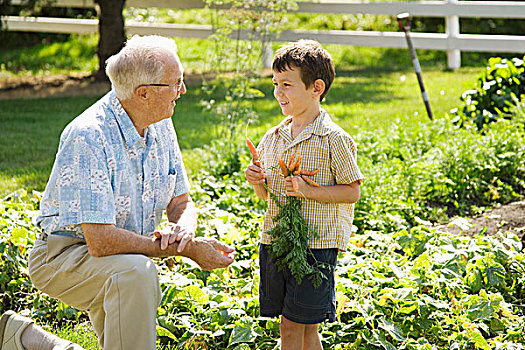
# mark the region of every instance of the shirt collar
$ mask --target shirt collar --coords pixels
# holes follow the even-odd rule
[[[141,138],[141,137],[136,129],[127,113],[122,106],[120,102],[112,90],[110,94],[110,99],[111,107],[113,111],[118,125],[120,129],[127,146],[131,149]]]
[[[320,136],[324,136],[330,132],[330,126],[328,125],[332,123],[332,121],[326,110],[322,109],[318,117],[304,129],[302,133],[307,134],[314,134]],[[284,131],[289,131],[290,125],[292,121],[292,117],[288,115],[277,127],[275,132]]]
[[[321,109],[321,113],[320,114],[314,121],[311,125],[312,125],[312,131],[311,129],[312,134],[317,134],[315,135],[322,136],[327,135],[330,131],[330,129],[329,124],[333,122],[327,112],[323,109]]]

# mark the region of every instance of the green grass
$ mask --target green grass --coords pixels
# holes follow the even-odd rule
[[[61,338],[66,340],[71,341],[79,345],[86,350],[100,350],[97,337],[90,323],[81,323],[73,326],[71,325],[65,325],[67,326],[56,328],[58,327],[43,326],[44,329],[52,333]]]
[[[0,121],[4,134],[0,141],[0,197],[21,187],[31,190],[43,190],[52,167],[61,131],[72,119],[95,101],[99,96],[82,97],[0,100]],[[427,118],[415,75],[410,69],[393,71],[379,67],[370,67],[338,71],[336,79],[324,105],[338,123],[353,135],[366,131],[389,127],[397,121],[425,121]],[[173,118],[189,172],[200,166],[199,157],[194,148],[201,147],[222,136],[224,130],[220,124],[221,118],[203,109],[200,102],[207,97],[200,86],[189,86],[188,93],[179,100]],[[463,68],[456,72],[449,72],[434,68],[426,68],[423,73],[425,82],[435,116],[440,119],[452,108],[457,107],[462,91],[469,88],[478,74],[479,69]],[[259,80],[257,86],[266,96],[254,101],[254,107],[260,118],[250,126],[248,132],[251,139],[258,140],[268,128],[279,122],[283,117],[273,97],[271,80],[267,77]]]
[[[6,100],[0,101],[0,122],[4,136],[0,140],[0,195],[8,193],[22,187],[39,190],[44,188],[52,166],[57,148],[61,131],[76,115],[98,98],[93,97],[67,98],[30,99]]]

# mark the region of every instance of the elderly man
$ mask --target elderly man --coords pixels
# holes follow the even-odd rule
[[[197,224],[195,207],[188,194],[189,186],[171,117],[178,98],[186,92],[182,68],[173,40],[157,36],[134,37],[129,40],[122,50],[107,60],[106,72],[112,84],[112,90],[68,125],[62,135],[54,166],[41,203],[42,215],[36,219],[43,232],[29,255],[29,271],[31,279],[36,287],[49,295],[77,308],[87,311],[102,349],[154,349],[156,342],[156,310],[162,297],[155,264],[147,257],[184,256],[196,261],[204,270],[228,266],[234,259],[234,249],[211,238],[194,237]],[[19,324],[17,337],[27,349],[45,333],[36,330],[25,332],[19,330],[30,325],[16,314],[11,314],[5,323]],[[158,230],[164,210],[170,223]],[[17,333],[4,326],[4,339],[7,332]]]

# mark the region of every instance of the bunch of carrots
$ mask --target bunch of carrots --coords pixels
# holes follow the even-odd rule
[[[288,197],[286,204],[281,204],[278,199],[269,189],[265,183],[264,185],[270,196],[279,208],[279,212],[272,220],[278,224],[273,228],[267,232],[272,238],[269,251],[271,256],[276,260],[277,265],[280,270],[287,267],[294,278],[301,284],[303,278],[308,277],[316,289],[321,283],[323,278],[326,279],[326,275],[320,271],[320,267],[327,268],[331,268],[331,266],[318,262],[313,255],[308,244],[308,240],[311,234],[317,235],[314,229],[308,226],[302,215],[301,202],[297,197]],[[284,177],[292,176],[292,182],[293,190],[297,192],[297,183],[294,177],[301,176],[308,184],[319,188],[319,184],[307,177],[317,174],[318,170],[309,171],[301,169],[301,157],[298,153],[295,157],[293,154],[287,164],[282,159],[278,159],[279,166]],[[262,167],[255,146],[247,137],[246,141],[252,155],[252,164]],[[308,262],[308,257],[310,257],[311,263]]]

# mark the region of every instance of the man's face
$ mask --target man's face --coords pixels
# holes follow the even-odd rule
[[[180,95],[186,93],[186,87],[183,80],[183,68],[177,56],[172,55],[165,58],[165,76],[158,82],[156,86],[151,85],[147,86],[151,97],[148,104],[150,114],[152,119],[151,124],[167,118],[170,118],[173,114],[176,102]]]

